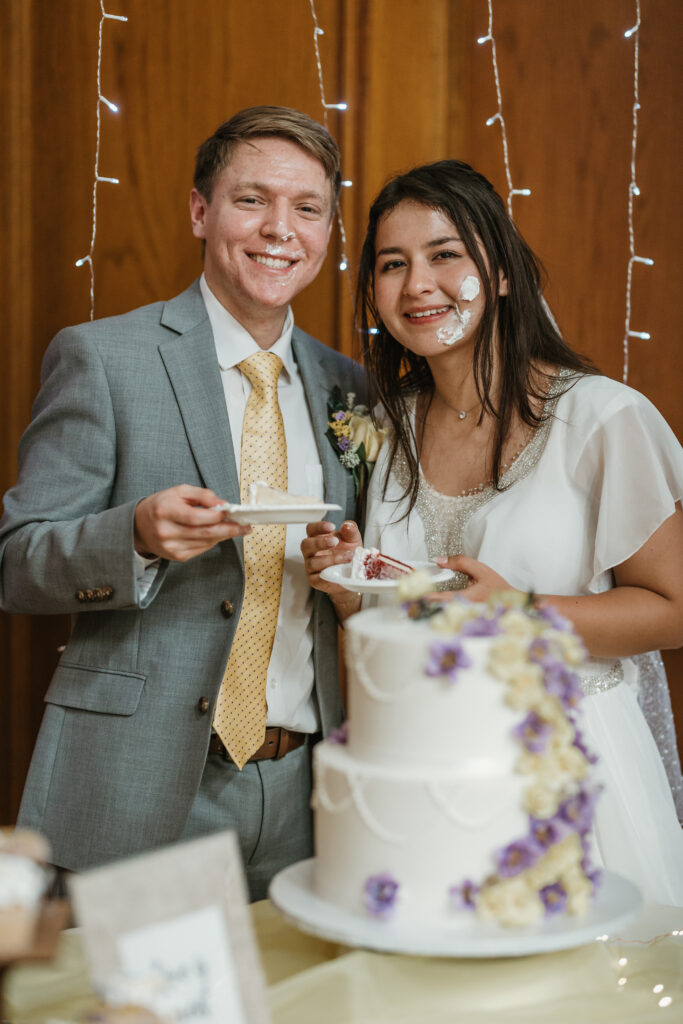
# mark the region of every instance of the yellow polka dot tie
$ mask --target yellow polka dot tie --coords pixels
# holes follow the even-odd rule
[[[240,617],[220,691],[214,716],[214,727],[233,760],[241,768],[265,740],[266,714],[266,679],[277,624],[285,551],[286,525],[261,525],[252,528],[252,532],[244,537],[245,593]],[[239,363],[239,369],[250,380],[252,387],[246,406],[242,432],[240,480],[241,502],[247,502],[250,484],[259,481],[287,490],[287,453],[283,421],[277,397],[277,383],[283,363],[275,353],[259,352]]]

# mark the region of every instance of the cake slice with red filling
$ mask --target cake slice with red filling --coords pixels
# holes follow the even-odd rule
[[[377,548],[366,548],[360,547],[355,549],[351,566],[351,577],[356,579],[377,580],[396,579],[413,571],[412,567],[380,552]]]

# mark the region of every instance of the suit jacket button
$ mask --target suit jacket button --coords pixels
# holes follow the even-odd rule
[[[94,589],[94,599],[98,601],[102,601],[105,597],[104,590],[98,587]]]
[[[220,608],[222,613],[224,617],[229,618],[232,616],[234,611],[232,602],[228,600],[224,600],[221,604]]]
[[[85,600],[90,602],[94,600],[95,599],[95,595],[93,590],[91,589],[86,589],[85,592]]]
[[[115,590],[109,584],[103,588],[104,598],[109,601],[113,596]]]
[[[83,590],[80,590],[76,591],[75,596],[76,600],[82,603],[86,600],[84,591]]]
[[[209,701],[205,696],[200,697],[197,705],[197,709],[200,714],[206,714],[209,709]]]

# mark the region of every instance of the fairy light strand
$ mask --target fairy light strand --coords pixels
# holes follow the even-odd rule
[[[612,965],[617,975],[616,985],[619,991],[623,991],[629,980],[627,970],[629,963],[629,959],[624,953],[623,946],[653,948],[663,942],[672,938],[683,938],[683,929],[675,929],[668,932],[661,933],[650,939],[641,940],[635,939],[624,940],[605,934],[597,936],[595,941],[603,943],[609,946],[616,946],[614,952],[616,959]],[[664,983],[658,982],[651,987],[651,993],[656,997],[656,1004],[658,1008],[665,1009],[672,1005],[674,1000],[672,996],[666,993]]]
[[[106,12],[104,6],[104,0],[100,0],[101,16],[99,26],[97,72],[96,138],[93,187],[92,192],[92,228],[89,253],[76,261],[75,266],[80,267],[88,263],[90,274],[90,320],[94,320],[94,251],[97,229],[97,188],[100,183],[120,184],[118,178],[99,175],[99,163],[101,128],[101,108],[104,104],[111,113],[118,113],[119,109],[117,105],[103,95],[101,85],[102,47],[103,39],[103,27],[106,20],[127,22],[127,17]]]
[[[623,345],[624,364],[623,369],[623,382],[627,383],[629,364],[629,339],[634,338],[649,341],[652,335],[648,332],[636,331],[631,330],[632,296],[632,278],[633,266],[637,263],[651,266],[655,263],[653,259],[636,255],[633,207],[633,199],[641,194],[636,178],[636,165],[639,113],[641,107],[639,99],[639,34],[641,22],[640,0],[636,0],[636,24],[624,33],[624,39],[634,38],[634,65],[630,180],[628,190],[628,213],[629,259],[627,269],[625,327]]]
[[[313,34],[314,48],[323,114],[323,122],[326,128],[328,127],[327,110],[333,110],[346,111],[348,108],[346,102],[328,103],[325,96],[323,71],[319,45],[319,37],[325,34],[319,24],[314,0],[309,0],[314,25]],[[337,208],[337,221],[339,229],[341,244],[341,257],[338,270],[347,271],[349,266],[346,250],[347,242],[340,206]],[[353,181],[346,179],[341,182],[342,187],[352,187]]]
[[[506,177],[508,189],[507,206],[509,215],[512,219],[512,197],[516,195],[525,196],[531,196],[531,190],[527,188],[517,188],[513,186],[510,167],[506,125],[502,109],[502,97],[495,39],[493,31],[493,11],[492,0],[488,0],[488,25],[487,34],[478,38],[477,43],[482,46],[487,43],[491,44],[492,67],[494,76],[498,108],[495,114],[486,120],[486,125],[491,126],[497,122],[500,123]]]

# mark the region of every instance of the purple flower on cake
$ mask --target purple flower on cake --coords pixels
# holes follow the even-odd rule
[[[591,858],[591,844],[587,833],[581,836],[581,843],[583,852],[583,856],[580,863],[582,871],[587,879],[591,884],[593,888],[593,895],[595,895],[603,882],[603,874],[602,869],[594,867]]]
[[[551,646],[549,640],[538,637],[533,639],[529,645],[528,651],[529,659],[534,662],[542,664],[551,654]]]
[[[559,842],[568,834],[570,830],[566,822],[557,816],[550,819],[541,819],[530,817],[530,835],[534,842],[544,851],[554,844]]]
[[[470,667],[472,663],[460,642],[455,640],[437,641],[431,645],[429,653],[429,660],[425,669],[425,673],[430,676],[446,676],[451,683],[456,683],[458,671],[462,668]]]
[[[598,757],[589,750],[586,745],[582,735],[578,728],[574,724],[574,730],[575,736],[573,744],[584,756],[590,764],[596,764],[598,761]]]
[[[533,866],[539,858],[540,850],[531,837],[514,841],[497,853],[497,867],[501,877],[512,877]]]
[[[519,725],[515,727],[512,731],[522,742],[525,748],[533,754],[543,754],[547,747],[549,737],[553,731],[552,725],[532,710]]]
[[[541,664],[543,669],[545,689],[552,695],[557,696],[566,710],[574,709],[583,698],[583,693],[578,675],[561,662],[547,657]]]
[[[549,916],[554,914],[563,912],[566,908],[567,902],[567,893],[562,884],[558,882],[547,886],[540,890],[539,895],[545,907],[545,915]]]
[[[536,608],[538,616],[544,620],[554,629],[561,632],[567,632],[574,633],[573,624],[559,613],[552,605],[544,604]]]
[[[464,881],[459,885],[455,885],[449,888],[448,892],[450,904],[453,910],[472,910],[476,909],[476,898],[481,888],[469,879]]]
[[[587,866],[583,868],[583,861],[582,866],[586,877],[593,887],[593,896],[596,895],[603,882],[603,871],[599,868],[595,868]]]
[[[581,789],[575,794],[567,798],[560,806],[558,813],[559,817],[570,825],[581,834],[588,832],[591,827],[596,803],[600,792],[599,787],[591,790]]]
[[[328,742],[335,744],[348,744],[348,720],[345,720],[339,727],[332,730],[328,737]]]
[[[364,887],[365,898],[364,902],[366,910],[375,917],[386,918],[393,912],[398,894],[399,884],[389,872],[368,877]]]
[[[477,637],[486,637],[499,635],[500,631],[499,615],[492,617],[482,616],[466,621],[461,628],[460,632],[462,636]]]

